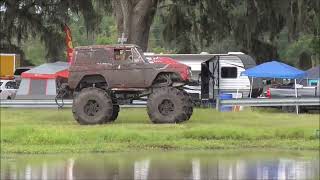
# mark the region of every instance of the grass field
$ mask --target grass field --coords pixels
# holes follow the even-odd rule
[[[246,110],[242,112],[228,113],[220,113],[210,109],[196,109],[190,121],[180,124],[154,124],[150,123],[145,109],[122,109],[117,121],[111,124],[91,126],[83,126],[79,125],[74,121],[70,109],[63,110],[47,109],[0,109],[1,115],[1,153],[48,153],[71,152],[101,152],[128,151],[160,149],[193,150],[223,149],[256,148],[297,149],[319,150],[319,139],[315,133],[319,128],[319,114],[310,115],[306,114],[299,115],[276,112],[272,111],[250,110]]]

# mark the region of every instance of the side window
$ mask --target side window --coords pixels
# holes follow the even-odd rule
[[[221,70],[221,78],[237,78],[237,68],[235,67],[222,67]]]
[[[94,49],[92,52],[92,54],[90,60],[96,63],[106,63],[110,61],[109,56],[108,58],[106,50],[102,49]]]
[[[17,85],[16,82],[10,81],[6,83],[5,88],[8,89],[17,89]]]
[[[74,63],[79,64],[88,64],[91,59],[90,52],[89,50],[78,50],[76,53],[76,62]]]
[[[132,54],[131,49],[114,49],[114,60],[120,62],[127,63],[131,63],[133,58]]]

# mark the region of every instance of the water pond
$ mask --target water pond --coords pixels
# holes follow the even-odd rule
[[[319,179],[319,152],[315,151],[286,151],[264,150],[242,150],[240,151],[193,151],[181,152],[177,151],[145,152],[108,153],[104,154],[76,154],[34,155],[1,155],[1,179],[42,179],[46,180],[57,179],[66,179],[70,180],[83,179],[186,179]]]

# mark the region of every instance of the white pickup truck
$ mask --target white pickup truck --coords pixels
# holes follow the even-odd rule
[[[270,98],[277,98],[292,97],[296,97],[296,91],[293,83],[288,85],[283,85],[279,87],[275,88],[269,88],[267,91],[266,96]],[[320,83],[318,83],[317,86],[303,86],[299,84],[297,84],[297,93],[298,97],[311,97],[320,98]],[[299,106],[299,111],[302,112],[307,112],[311,110],[315,110],[320,111],[320,106]],[[284,106],[280,108],[283,109],[281,110],[288,112],[295,112],[295,107],[293,106]]]
[[[281,97],[296,97],[296,93],[295,89],[294,84],[292,85],[283,86],[276,88],[269,88],[268,96],[272,98]],[[320,89],[319,84],[316,86],[304,86],[297,84],[297,93],[298,97],[319,97],[320,95]]]
[[[17,91],[17,85],[16,81],[12,80],[0,80],[0,99],[14,99],[16,95]]]

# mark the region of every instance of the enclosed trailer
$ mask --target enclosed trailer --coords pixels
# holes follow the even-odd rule
[[[14,76],[15,69],[20,66],[20,55],[14,54],[8,54],[0,53],[0,78],[13,78]]]
[[[189,85],[185,86],[187,92],[192,96],[194,101],[205,100],[214,100],[218,94],[223,93],[231,93],[235,95],[238,91],[238,97],[247,97],[250,91],[250,79],[246,76],[240,76],[240,73],[248,68],[256,66],[255,62],[251,57],[240,52],[230,52],[226,54],[210,54],[206,53],[196,54],[159,54],[147,53],[144,55],[148,58],[159,57],[169,57],[174,59],[183,64],[190,66],[192,71],[192,78],[195,82],[199,81],[199,83],[193,83],[193,85]],[[262,81],[259,79],[255,79],[253,83],[253,91],[252,89],[253,96],[259,96],[262,92]]]
[[[241,72],[242,72],[249,68],[256,66],[255,61],[250,56],[243,54],[227,54],[223,55],[216,55],[205,62],[201,63],[201,100],[214,100],[221,94],[227,93],[231,94],[235,97],[248,97],[251,90],[252,92],[252,97],[259,96],[262,92],[262,80],[257,79],[253,82],[252,89],[250,87],[251,80],[246,76],[241,76]]]

